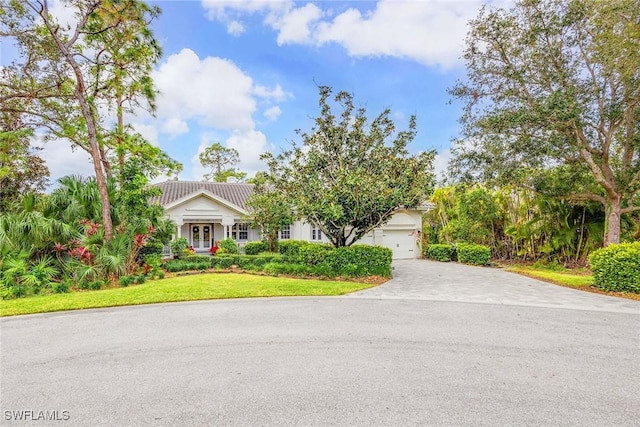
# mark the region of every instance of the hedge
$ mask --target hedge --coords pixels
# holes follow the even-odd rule
[[[333,246],[326,244],[311,243],[309,244],[299,246],[298,251],[298,255],[299,259],[302,264],[311,265],[318,265],[323,263],[327,257],[330,252],[336,250]]]
[[[489,247],[475,244],[459,243],[456,247],[457,258],[459,262],[474,265],[488,265],[491,258],[491,251]]]
[[[300,240],[286,240],[284,241],[280,241],[278,245],[278,252],[283,255],[283,256],[287,262],[300,262],[300,248],[312,244],[308,242]]]
[[[589,259],[591,269],[593,273],[595,285],[600,288],[609,291],[640,293],[640,242],[633,243],[613,244],[605,248],[597,250],[590,254]]]
[[[263,241],[253,241],[251,242],[247,242],[244,246],[244,251],[246,255],[256,255],[262,252],[266,252],[269,248],[267,243]]]
[[[341,247],[327,253],[326,257],[320,265],[324,265],[329,267],[338,275],[348,277],[355,277],[375,275],[386,277],[391,277],[392,250],[381,246],[361,245],[353,245],[348,247]]]
[[[425,256],[429,259],[444,262],[454,261],[455,259],[456,248],[452,245],[446,244],[429,244],[426,249]]]
[[[338,276],[347,277],[360,277],[373,275],[387,277],[391,277],[391,269],[392,253],[391,249],[378,246],[362,245],[353,245],[349,247],[333,248],[332,246],[301,241],[285,241],[279,246],[281,254],[261,253],[257,255],[247,255],[223,253],[215,256],[193,255],[180,260],[170,260],[164,263],[164,268],[171,272],[190,270],[204,270],[210,268],[228,268],[235,264],[243,269],[255,271],[263,270],[270,274],[281,274],[310,275],[333,278]],[[286,268],[275,266],[277,264],[287,264]]]

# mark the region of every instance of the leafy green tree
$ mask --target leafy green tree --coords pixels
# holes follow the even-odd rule
[[[315,121],[315,125],[310,133],[296,131],[302,140],[302,146],[295,145],[289,150],[277,156],[267,152],[263,157],[269,167],[268,184],[294,207],[294,215],[298,218],[303,218],[320,228],[335,247],[349,246],[375,228],[385,224],[399,207],[415,207],[425,200],[433,182],[432,165],[434,152],[427,152],[413,156],[408,153],[407,146],[415,137],[415,117],[411,117],[408,130],[397,132],[388,108],[369,123],[364,108],[355,109],[351,94],[341,91],[333,99],[344,107],[339,117],[334,116],[330,103],[331,88],[322,85],[319,89],[320,95],[320,115]]]
[[[65,6],[74,12],[74,22],[68,26],[62,25],[49,13],[49,0],[10,0],[0,5],[0,36],[13,38],[16,42],[20,53],[19,60],[2,69],[0,84],[0,110],[29,117],[27,125],[34,129],[47,129],[52,137],[65,138],[91,155],[101,202],[102,222],[107,240],[111,239],[114,231],[107,185],[109,166],[105,150],[110,132],[106,127],[106,120],[100,113],[101,106],[120,101],[118,97],[125,85],[131,88],[138,82],[147,81],[152,57],[132,60],[127,69],[122,61],[129,55],[135,58],[142,53],[141,38],[133,34],[148,32],[148,24],[156,12],[137,0],[65,0]],[[147,89],[132,89],[137,93],[147,93]]]
[[[24,128],[18,116],[5,113],[0,115],[0,211],[6,209],[8,202],[30,191],[43,191],[46,187],[49,171],[43,159],[36,155],[34,150],[30,145],[31,130]]]
[[[463,137],[454,148],[453,175],[470,174],[472,179],[491,180],[535,187],[532,177],[545,177],[545,170],[561,166],[569,180],[551,182],[555,193],[574,201],[591,200],[602,204],[606,213],[605,244],[620,242],[622,216],[640,210],[640,24],[640,9],[636,0],[593,1],[575,0],[519,0],[511,10],[485,8],[471,24],[464,55],[469,79],[451,88],[452,95],[466,102],[462,119]]]
[[[240,182],[246,178],[246,173],[237,170],[233,167],[239,162],[239,155],[238,151],[232,148],[223,147],[218,141],[205,149],[199,156],[202,166],[211,168],[211,171],[202,177],[207,181],[211,180],[215,182],[227,182],[229,178],[233,178]]]
[[[278,238],[278,232],[288,225],[291,225],[294,221],[293,208],[289,202],[282,193],[275,191],[262,183],[258,180],[254,180],[254,192],[246,202],[250,212],[249,220],[252,227],[256,227],[261,230],[263,239],[267,241],[269,247],[269,251],[275,252]]]

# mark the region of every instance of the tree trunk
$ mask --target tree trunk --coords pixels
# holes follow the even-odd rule
[[[605,207],[606,217],[605,228],[604,245],[605,247],[613,243],[620,243],[621,231],[621,195],[615,195],[617,196],[607,199],[608,204]]]

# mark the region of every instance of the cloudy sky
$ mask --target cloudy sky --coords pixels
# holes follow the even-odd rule
[[[461,104],[451,101],[446,89],[466,76],[461,56],[467,21],[475,17],[483,1],[470,0],[429,0],[327,1],[203,0],[199,1],[156,1],[163,14],[153,25],[155,35],[162,45],[164,54],[152,77],[160,93],[156,118],[143,114],[130,118],[130,122],[148,139],[184,165],[180,180],[201,180],[204,172],[196,156],[210,143],[220,142],[239,151],[241,160],[239,167],[250,175],[265,168],[258,157],[265,151],[279,152],[298,140],[294,129],[309,130],[318,112],[318,84],[353,93],[357,106],[365,106],[371,118],[388,107],[399,128],[406,128],[410,114],[417,115],[418,135],[409,149],[413,152],[434,149],[438,151],[437,169],[445,168],[451,139],[458,135]],[[43,154],[52,170],[52,180],[69,173],[92,174],[92,168],[83,152],[71,153],[67,144],[58,142],[48,144]],[[2,61],[8,61],[10,47],[4,45]],[[57,9],[62,17],[66,11]]]

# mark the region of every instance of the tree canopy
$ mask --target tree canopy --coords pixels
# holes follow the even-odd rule
[[[339,116],[333,114],[331,102],[332,89],[326,86],[319,86],[320,116],[315,119],[315,125],[309,133],[298,130],[302,143],[278,155],[267,153],[262,157],[269,167],[267,180],[271,190],[281,193],[291,206],[296,218],[302,218],[316,226],[328,237],[334,246],[349,246],[373,229],[386,223],[397,209],[415,207],[425,200],[433,185],[432,164],[435,152],[425,152],[411,156],[406,146],[415,138],[416,118],[411,116],[408,130],[397,131],[388,108],[369,123],[365,108],[355,108],[352,95],[343,91],[334,96],[334,101],[342,106],[342,111]]]
[[[571,200],[592,200],[602,204],[606,213],[605,244],[620,241],[621,216],[640,209],[640,42],[640,9],[636,0],[589,1],[579,0],[519,0],[511,10],[484,8],[476,19],[471,22],[464,55],[469,79],[450,89],[452,94],[466,103],[462,119],[463,135],[454,148],[453,175],[468,176],[475,180],[515,183],[539,190],[546,190]]]
[[[246,177],[246,173],[239,171],[233,167],[239,163],[239,152],[233,148],[227,148],[217,141],[206,148],[204,152],[200,153],[199,158],[202,166],[210,168],[210,172],[203,176],[204,180],[218,182],[227,182],[229,178],[233,178],[239,181],[243,181]]]
[[[109,148],[119,148],[118,159],[121,167],[127,154],[146,153],[150,149],[139,136],[128,139],[123,138],[124,127],[121,122],[121,112],[125,105],[139,105],[148,101],[152,110],[153,92],[150,76],[151,67],[160,56],[148,25],[160,12],[138,0],[64,0],[65,7],[74,11],[74,20],[69,24],[59,22],[49,11],[49,0],[10,0],[0,5],[0,36],[7,37],[15,41],[19,51],[19,58],[7,67],[2,68],[0,78],[0,111],[21,115],[27,128],[48,130],[48,138],[64,138],[91,154],[102,206],[102,221],[107,241],[113,236],[113,223],[106,179],[110,176]],[[109,127],[108,110],[117,109],[119,124],[115,130]],[[175,162],[162,167],[176,168]]]

